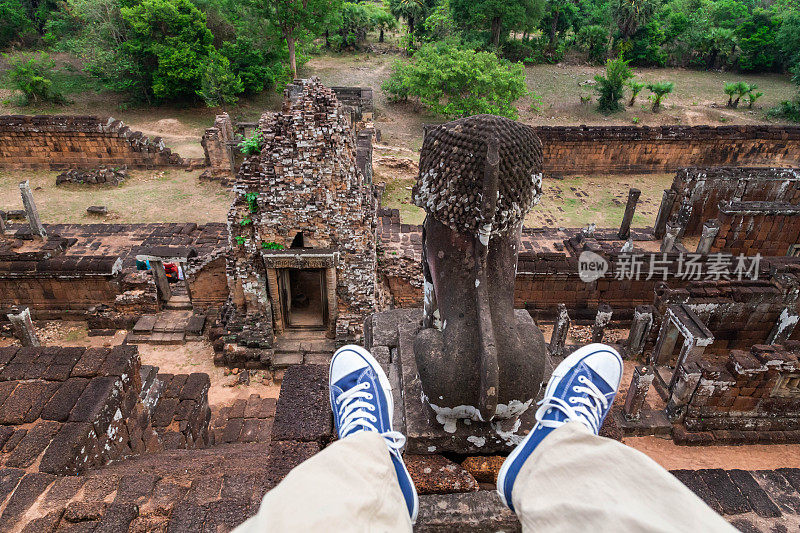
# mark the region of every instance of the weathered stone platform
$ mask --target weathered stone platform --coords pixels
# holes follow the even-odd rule
[[[468,454],[509,453],[533,426],[535,407],[530,408],[516,421],[505,421],[484,423],[467,420],[438,420],[435,412],[422,401],[423,391],[416,364],[413,345],[415,335],[419,329],[422,313],[421,309],[402,309],[375,314],[367,321],[365,335],[366,345],[388,372],[393,388],[395,411],[394,427],[407,435],[406,452],[413,454],[426,454],[448,452]],[[553,367],[552,360],[548,357],[543,381],[546,383],[552,373]],[[531,320],[526,311],[517,309],[518,318]]]

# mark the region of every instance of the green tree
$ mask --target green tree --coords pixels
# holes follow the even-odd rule
[[[599,64],[605,62],[608,51],[609,32],[605,27],[598,25],[589,25],[581,28],[577,35],[577,41],[583,50],[588,53],[588,59],[590,63]]]
[[[379,28],[382,36],[384,30],[391,27],[395,20],[384,6],[371,3],[362,3],[344,2],[340,11],[332,22],[333,30],[336,36],[334,40],[337,47],[342,48],[356,47],[366,41],[367,33]]]
[[[384,1],[379,8],[373,4],[375,8],[373,12],[373,21],[379,32],[379,42],[383,44],[385,31],[391,30],[397,27],[397,21],[389,10],[388,2]]]
[[[599,110],[606,112],[614,112],[619,111],[622,107],[620,102],[624,95],[624,89],[627,81],[633,77],[628,61],[621,59],[612,60],[608,59],[606,63],[606,72],[604,76],[598,75],[595,76],[596,85],[595,88],[599,95],[598,104]]]
[[[9,59],[9,79],[12,84],[23,93],[24,105],[47,102],[58,103],[64,103],[64,99],[60,92],[53,87],[52,72],[55,67],[55,63],[46,53],[42,52],[38,55],[25,54]]]
[[[611,4],[612,14],[615,23],[618,29],[623,42],[627,42],[636,33],[639,28],[647,23],[655,10],[655,5],[654,0],[613,0]]]
[[[660,109],[662,101],[668,94],[672,93],[674,86],[674,82],[659,82],[657,83],[652,83],[647,85],[647,87],[652,93],[650,97],[652,101],[652,112],[657,113]]]
[[[215,49],[210,55],[201,79],[201,88],[196,91],[209,107],[221,107],[238,102],[238,95],[244,91],[244,87],[240,78],[231,71],[230,60]]]
[[[777,41],[779,22],[769,11],[758,9],[754,11],[753,16],[737,27],[736,32],[738,39],[738,45],[741,51],[738,60],[738,67],[745,71],[770,71],[781,65],[779,49]]]
[[[800,74],[800,12],[793,10],[783,16],[780,28],[777,33],[776,38],[776,43],[779,48],[784,68],[796,74]]]
[[[666,65],[667,60],[667,56],[662,47],[666,40],[666,33],[661,22],[657,20],[651,20],[639,28],[630,41],[630,49],[625,57],[629,59],[632,64],[639,66],[653,66],[662,67]]]
[[[424,35],[424,22],[430,14],[436,4],[436,0],[389,0],[389,8],[391,13],[398,19],[403,18],[407,24],[408,30],[408,34],[412,40]]]
[[[249,0],[252,4],[262,15],[265,20],[276,27],[287,46],[290,71],[293,78],[297,78],[297,43],[304,35],[309,34],[316,36],[321,33],[331,15],[339,11],[342,5],[341,0]]]
[[[498,48],[503,37],[511,30],[523,29],[533,23],[529,18],[537,13],[534,0],[450,0],[453,16],[457,25],[464,28],[477,28],[489,31],[490,37],[489,41],[494,48]]]
[[[631,98],[628,104],[629,107],[633,107],[638,96],[638,95],[645,86],[645,84],[641,82],[635,80],[629,80],[628,85],[631,91]]]
[[[213,50],[212,42],[213,36],[205,24],[205,16],[188,0],[143,0],[130,7],[121,8],[120,13],[128,28],[128,38],[122,44],[122,50],[126,60],[130,62],[132,69],[145,80],[146,89],[158,100],[193,98],[201,84],[201,80],[209,56]]]
[[[457,32],[451,9],[449,0],[440,0],[436,5],[428,17],[425,19],[423,24],[426,37],[432,41],[440,41],[455,36]]]
[[[572,29],[574,20],[578,15],[579,10],[572,0],[548,0],[546,3],[540,25],[541,30],[548,38],[550,51],[552,52],[556,50],[560,34],[562,34]]]
[[[391,75],[382,87],[393,100],[417,99],[434,112],[447,117],[461,117],[485,113],[517,118],[517,110],[513,102],[528,94],[525,80],[525,70],[521,64],[504,62],[491,52],[479,52],[442,43],[423,45],[409,62],[395,61]]]
[[[30,28],[31,23],[20,0],[0,0],[0,48],[4,48],[13,41],[18,39]]]

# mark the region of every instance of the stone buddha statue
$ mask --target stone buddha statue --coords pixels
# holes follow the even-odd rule
[[[485,422],[516,418],[530,406],[540,389],[545,366],[546,346],[542,333],[527,313],[514,310],[514,288],[523,219],[542,194],[542,144],[531,127],[494,115],[479,115],[450,122],[428,130],[421,151],[419,178],[412,192],[415,203],[426,210],[423,232],[423,265],[425,290],[423,324],[414,341],[414,350],[425,401],[436,413],[439,422],[466,419]]]

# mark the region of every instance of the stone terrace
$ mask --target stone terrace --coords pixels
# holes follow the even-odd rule
[[[195,249],[201,258],[226,249],[229,240],[225,223],[212,223],[201,225],[193,223],[150,223],[141,224],[45,224],[48,234],[59,235],[60,237],[74,240],[66,252],[67,255],[97,255],[122,257],[124,269],[135,269],[135,256],[146,253],[155,247],[187,247]]]

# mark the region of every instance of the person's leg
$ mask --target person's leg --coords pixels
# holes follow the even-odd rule
[[[250,533],[272,531],[365,531],[372,529],[379,531],[411,531],[411,522],[384,439],[378,433],[365,431],[335,442],[291,471],[283,481],[264,496],[258,514],[237,528],[236,533]]]
[[[556,367],[536,416],[538,423],[505,462],[498,477],[498,490],[502,498],[518,515],[525,531],[575,531],[584,528],[600,531],[736,531],[676,479],[645,455],[618,442],[596,436],[616,394],[622,374],[622,360],[613,348],[594,343],[577,351]]]
[[[644,454],[616,441],[594,435],[587,427],[577,422],[570,422],[555,430],[542,441],[522,467],[513,489],[515,508],[525,531],[545,532],[586,530],[605,531],[708,531],[737,531],[673,476]]]
[[[390,385],[380,366],[365,349],[355,346],[347,346],[337,351],[331,362],[329,383],[331,404],[339,440],[291,471],[281,483],[264,496],[258,514],[237,528],[236,533],[249,533],[271,531],[410,531],[417,512],[418,502],[416,490],[398,452],[406,439],[391,427],[393,404]]]

